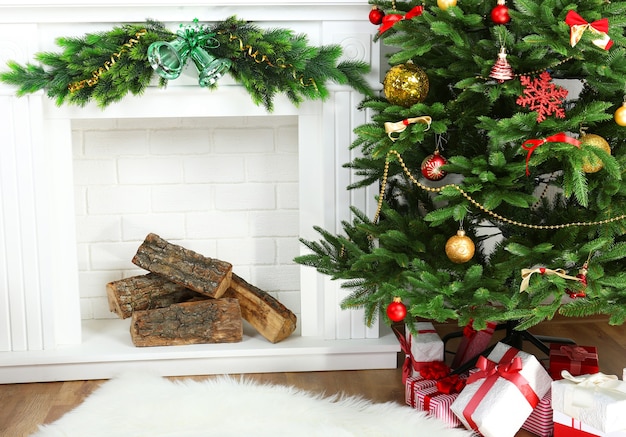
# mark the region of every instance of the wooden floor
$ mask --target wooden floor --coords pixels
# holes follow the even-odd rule
[[[38,425],[54,421],[78,405],[103,382],[99,380],[0,385],[0,437],[17,437],[28,436],[36,430]],[[246,376],[257,381],[294,386],[302,389],[329,394],[341,392],[350,395],[358,395],[376,402],[391,401],[404,404],[404,388],[401,382],[401,369],[377,370],[327,372],[254,374]],[[539,325],[530,330],[534,334],[571,338],[581,345],[593,345],[598,348],[601,371],[607,374],[615,374],[622,378],[622,372],[626,364],[626,325],[618,326],[609,326],[605,319],[601,318],[579,320],[569,320],[557,319]],[[455,325],[436,325],[438,332],[443,336],[458,329]],[[525,344],[524,350],[537,354],[539,359],[546,359],[534,347]],[[532,436],[521,430],[516,437]],[[454,348],[456,340],[451,340],[448,349]],[[500,339],[503,333],[497,333],[493,341]],[[200,380],[207,376],[189,377]]]

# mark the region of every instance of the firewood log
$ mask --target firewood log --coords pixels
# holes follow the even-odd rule
[[[174,304],[169,307],[149,310],[135,311],[132,315],[130,332],[133,344],[139,347],[180,345],[214,343],[228,343],[241,342],[243,335],[243,326],[239,304],[236,299],[224,298]]]
[[[132,260],[134,264],[151,272],[156,273],[180,285],[212,298],[220,298],[230,285],[232,271],[232,264],[204,256],[193,251],[168,242],[152,232],[145,239]]]
[[[207,299],[207,297],[175,283],[155,273],[149,273],[145,275],[135,276],[108,283],[106,287],[109,309],[123,319],[130,317],[134,311],[166,307],[172,304],[185,302],[194,299]]]
[[[230,297],[235,298],[240,302],[242,317],[247,321],[264,337],[272,343],[280,342],[292,334],[296,327],[297,318],[292,312],[276,299],[266,292],[250,284],[235,274],[233,274],[231,280],[231,284],[228,290],[225,292],[224,297]]]

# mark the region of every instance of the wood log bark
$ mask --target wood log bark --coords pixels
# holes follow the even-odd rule
[[[145,275],[135,276],[116,281],[111,282],[106,285],[106,289],[109,306],[110,311],[116,313],[120,318],[125,319],[131,316],[134,311],[167,307],[172,304],[185,302],[194,299],[207,299],[207,297],[185,287],[172,282],[165,278],[155,273],[149,273]]]
[[[276,299],[266,292],[250,284],[235,274],[233,274],[231,280],[231,284],[228,290],[225,292],[224,297],[236,298],[240,303],[242,317],[247,321],[264,337],[272,343],[276,343],[283,340],[292,334],[296,327],[297,317],[292,312]]]
[[[138,311],[132,314],[130,333],[133,343],[137,347],[179,345],[213,343],[229,343],[240,342],[243,337],[243,328],[240,307],[236,299],[224,298],[174,304],[166,308]]]
[[[131,261],[136,265],[149,271],[163,276],[171,281],[212,298],[220,298],[230,285],[232,271],[232,264],[204,256],[196,252],[168,242],[152,232],[146,238]]]

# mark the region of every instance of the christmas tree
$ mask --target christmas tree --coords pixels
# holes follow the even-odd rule
[[[356,190],[379,183],[378,211],[372,217],[352,207],[353,221],[344,223],[338,236],[319,227],[320,241],[301,240],[312,252],[296,260],[338,280],[351,292],[341,305],[346,308],[364,307],[368,324],[381,314],[387,322],[403,319],[405,307],[409,316],[439,321],[457,320],[461,327],[473,321],[475,327],[484,327],[487,322],[515,321],[518,330],[528,328],[559,313],[570,318],[606,313],[611,324],[622,324],[626,318],[626,274],[623,268],[626,256],[626,183],[621,176],[626,169],[626,37],[626,1],[510,0],[432,0],[406,3],[373,0],[371,18],[376,38],[393,49],[380,97],[363,100],[362,107],[372,111],[371,121],[355,129],[356,138],[350,147],[361,150],[362,156],[345,165],[361,177],[348,188]]]

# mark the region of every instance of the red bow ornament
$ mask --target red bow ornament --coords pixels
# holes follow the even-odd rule
[[[571,9],[566,16],[565,21],[570,27],[570,43],[573,48],[582,37],[583,33],[587,30],[590,30],[597,37],[592,42],[597,46],[607,51],[613,44],[613,42],[608,35],[608,30],[609,26],[607,17],[590,23],[589,23],[581,17],[578,13]]]
[[[423,13],[423,6],[420,5],[413,8],[408,12],[404,15],[395,13],[386,15],[383,18],[381,26],[379,28],[379,34],[381,34],[393,27],[397,22],[406,19],[408,20],[420,15]]]
[[[529,176],[530,175],[529,166],[529,161],[533,152],[540,146],[546,143],[551,142],[562,142],[570,144],[580,148],[580,141],[574,138],[568,136],[564,133],[561,132],[543,139],[532,139],[525,141],[522,145],[523,149],[527,150],[526,167],[526,175]]]

